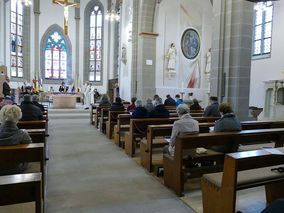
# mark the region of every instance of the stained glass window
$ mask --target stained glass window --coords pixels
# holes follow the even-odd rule
[[[45,79],[56,79],[54,80],[63,79],[67,79],[67,50],[65,41],[63,37],[56,31],[54,31],[49,37],[46,44],[45,51]]]
[[[93,9],[90,14],[90,42],[89,46],[90,50],[89,55],[89,81],[94,82],[99,82],[101,81],[102,69],[102,41],[103,21],[103,16],[102,11],[100,7],[96,5],[96,6],[93,7]]]
[[[273,6],[274,6],[272,1],[268,1],[267,4],[267,8],[264,10],[258,10],[255,12],[254,25],[253,47],[253,56],[257,57],[258,56],[269,56],[271,52],[272,31],[273,13]]]
[[[17,77],[22,78],[23,76],[23,27],[24,23],[23,21],[24,7],[22,3],[16,0],[11,0],[11,4],[10,19],[11,19],[10,26],[10,32],[11,52],[11,76],[13,77]]]

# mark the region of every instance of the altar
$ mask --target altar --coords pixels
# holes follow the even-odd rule
[[[51,93],[50,96],[52,97],[53,101],[53,108],[56,109],[75,109],[76,107],[77,98],[80,97],[82,97],[82,94],[80,93]]]

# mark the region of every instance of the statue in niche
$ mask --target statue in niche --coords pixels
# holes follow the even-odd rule
[[[210,74],[211,72],[211,48],[210,48],[206,56],[206,67],[205,74]]]
[[[174,74],[176,73],[176,64],[177,48],[176,50],[175,45],[176,44],[172,43],[170,48],[166,56],[166,57],[168,60],[168,69],[169,73]]]
[[[126,45],[123,45],[122,50],[121,57],[121,61],[125,64],[127,64],[127,52]]]

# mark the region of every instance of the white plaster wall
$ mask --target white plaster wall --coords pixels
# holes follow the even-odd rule
[[[121,25],[121,48],[123,47],[122,46],[126,46],[127,52],[127,62],[125,65],[124,63],[120,61],[120,67],[121,67],[119,76],[120,76],[119,80],[120,94],[121,98],[125,100],[130,100],[131,98],[131,91],[132,69],[132,43],[131,38],[132,40],[131,34],[132,30],[133,10],[133,1],[131,0],[124,0],[122,6]],[[119,49],[120,53],[121,55],[121,49],[120,51]]]
[[[186,93],[193,92],[195,98],[202,100],[202,104],[206,106],[208,97],[207,93],[208,87],[208,83],[204,75],[206,64],[206,54],[211,47],[212,37],[212,28],[214,27],[212,22],[213,16],[212,6],[209,0],[201,0],[197,1],[193,0],[178,0],[174,1],[168,0],[163,0],[157,7],[155,26],[155,30],[159,35],[157,39],[156,88],[157,92],[161,97],[165,97],[167,93],[173,96],[183,91]],[[184,30],[191,27],[194,28],[199,32],[201,41],[201,49],[198,57],[194,60],[189,60],[184,57],[181,48],[181,40]],[[171,43],[175,43],[176,48],[178,51],[176,69],[177,73],[175,77],[170,78],[167,73],[167,65],[168,61],[165,58]],[[187,88],[190,78],[190,77],[197,63],[199,67],[199,72],[196,77],[199,78],[199,83],[196,87],[191,89]],[[188,99],[187,94],[183,99]]]
[[[271,57],[264,59],[252,60],[251,74],[250,95],[250,106],[264,107],[265,98],[265,94],[264,81],[273,80],[278,80],[284,78],[281,74],[284,70],[284,42],[283,38],[284,34],[283,22],[284,18],[284,1],[276,1],[275,3],[273,24],[272,41]]]
[[[2,0],[0,0],[0,65],[3,65],[4,63],[4,46],[5,42],[4,41],[4,24],[5,24],[4,20],[5,16],[4,18],[5,11],[4,6],[4,1]]]

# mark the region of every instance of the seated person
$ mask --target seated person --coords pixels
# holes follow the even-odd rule
[[[154,106],[152,101],[149,97],[146,101],[146,103],[145,107],[149,113],[150,112],[154,109]]]
[[[193,99],[193,103],[190,107],[190,110],[201,110],[202,108],[199,104],[198,100],[197,99]]]
[[[180,120],[174,122],[170,141],[169,146],[166,146],[163,151],[164,154],[169,154],[173,156],[174,156],[175,144],[175,140],[178,135],[197,134],[199,131],[199,125],[198,121],[194,120],[190,115],[190,111],[189,107],[185,104],[182,104],[177,107],[177,112],[180,119]]]
[[[136,108],[135,103],[137,99],[138,98],[134,97],[131,99],[131,105],[128,106],[127,111],[134,111]]]
[[[226,132],[241,131],[242,129],[241,123],[240,122],[233,112],[233,111],[232,107],[230,103],[221,103],[219,106],[219,110],[221,113],[222,117],[220,120],[216,121],[214,128],[214,132]],[[210,148],[212,149],[219,152],[226,153],[231,152],[231,146],[216,146]]]
[[[218,98],[216,97],[211,96],[209,101],[210,103],[210,105],[206,107],[205,111],[203,115],[203,117],[220,117],[221,115],[218,108],[219,107]]]
[[[279,198],[281,199],[278,199],[273,202],[260,213],[282,213],[284,208],[284,198]]]
[[[169,116],[169,111],[167,110],[162,102],[162,99],[160,98],[158,98],[154,100],[154,107],[155,107],[150,113],[150,117],[153,118],[169,118],[170,114]]]
[[[0,120],[2,123],[0,127],[0,146],[7,146],[32,143],[32,139],[30,137],[28,133],[22,130],[18,129],[17,124],[22,115],[21,109],[18,106],[14,105],[6,105],[1,109],[0,114]],[[24,171],[27,167],[27,163],[14,164],[10,164],[6,163],[4,164],[0,164],[0,175],[6,175],[20,173]]]
[[[39,97],[37,95],[33,95],[32,97],[32,101],[34,105],[40,108],[42,112],[45,111],[44,106],[43,105],[39,103]]]
[[[164,101],[164,105],[167,106],[176,106],[176,101],[172,98],[171,97],[169,94],[165,97],[168,98]]]
[[[120,97],[116,97],[115,101],[116,100],[111,106],[110,109],[112,111],[124,111],[125,109],[122,103],[122,101]]]
[[[179,106],[180,104],[184,104],[183,100],[181,99],[179,94],[178,93],[175,97],[177,101],[176,102],[176,106]]]
[[[5,98],[1,101],[3,102],[0,102],[0,109],[6,105],[12,105],[13,103],[13,101],[12,101],[10,96],[8,96],[4,97]]]
[[[103,94],[99,104],[99,106],[111,106],[111,104],[109,100],[109,98],[107,94]]]
[[[24,102],[23,100],[20,106],[22,112],[22,116],[21,121],[32,121],[43,120],[43,116],[40,108],[34,105],[31,100],[31,96],[27,94],[24,97]]]
[[[142,102],[141,100],[136,100],[135,103],[136,108],[133,112],[131,116],[132,119],[141,118],[148,118],[149,116],[149,114],[146,108],[143,107]]]

